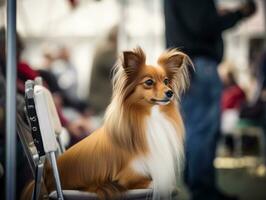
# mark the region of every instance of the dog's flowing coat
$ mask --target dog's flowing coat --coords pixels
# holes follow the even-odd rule
[[[154,190],[154,199],[162,197],[167,197],[176,186],[176,181],[179,177],[182,168],[183,160],[183,145],[184,131],[183,122],[178,109],[178,101],[180,94],[188,85],[188,80],[187,63],[191,61],[186,55],[175,49],[169,50],[162,54],[158,60],[158,66],[153,66],[145,64],[145,55],[139,47],[131,51],[125,51],[118,61],[114,70],[113,85],[113,98],[106,112],[103,126],[87,137],[69,149],[59,157],[57,161],[63,190],[64,189],[74,189],[95,192],[102,198],[113,197],[120,193],[129,189],[146,188],[151,186]],[[51,169],[47,167],[45,173],[45,183],[49,192],[54,190],[54,186]],[[175,96],[167,99],[164,92],[172,90]]]

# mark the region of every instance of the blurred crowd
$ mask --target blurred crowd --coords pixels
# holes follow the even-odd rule
[[[237,199],[237,197],[228,197],[217,189],[213,165],[218,141],[221,135],[224,142],[224,155],[233,156],[235,145],[232,138],[236,129],[241,126],[252,126],[261,127],[266,134],[266,49],[262,49],[251,61],[249,65],[249,76],[252,81],[250,87],[246,88],[239,83],[238,71],[234,64],[222,60],[223,54],[223,47],[222,32],[232,27],[240,21],[252,16],[256,11],[256,4],[252,1],[248,1],[235,10],[225,10],[219,11],[215,9],[213,0],[198,1],[194,0],[170,0],[164,2],[167,48],[179,47],[192,58],[195,66],[195,72],[191,72],[191,87],[182,99],[181,106],[187,128],[186,149],[186,158],[185,181],[192,195],[192,199],[196,200]],[[51,91],[62,125],[66,128],[65,145],[69,147],[91,133],[99,125],[94,119],[102,118],[104,112],[110,101],[112,95],[111,70],[117,58],[118,29],[115,25],[96,48],[93,60],[89,88],[89,94],[86,99],[82,99],[77,95],[78,85],[78,78],[76,67],[71,60],[71,49],[62,44],[52,51],[48,49],[43,49],[43,65],[37,70],[25,60],[20,59],[24,49],[24,41],[17,33],[17,69],[18,73],[17,82],[17,102],[22,101],[22,106],[17,108],[19,112],[24,112],[23,101],[25,90],[24,84],[26,80],[33,80],[37,77],[41,77],[45,86]],[[1,27],[0,32],[0,163],[5,164],[5,106],[6,62],[5,43],[6,33],[5,29]],[[18,157],[18,194],[29,177],[30,172],[21,173],[22,169],[27,171],[28,166],[25,157]],[[3,196],[4,179],[0,178],[0,184],[1,191],[0,200]],[[18,138],[17,143],[18,152],[22,151],[21,145]],[[0,164],[0,177],[3,170]],[[191,12],[195,16],[191,18]]]
[[[77,75],[75,69],[69,59],[69,53],[67,47],[59,47],[57,54],[52,55],[45,52],[44,55],[45,60],[43,68],[40,70],[33,69],[26,61],[20,59],[24,48],[24,44],[21,38],[17,33],[17,62],[18,60],[17,69],[18,74],[17,81],[17,112],[23,113],[24,109],[25,81],[29,80],[33,80],[37,77],[41,77],[44,85],[46,87],[51,91],[62,125],[66,128],[67,132],[63,139],[66,147],[70,146],[90,134],[92,130],[90,123],[90,118],[92,110],[88,102],[80,99],[77,95]],[[5,100],[6,96],[5,89],[6,62],[5,45],[5,30],[3,27],[0,31],[0,85],[1,89],[0,102],[0,144],[1,163],[5,163],[5,125],[4,121]],[[18,170],[21,170],[18,174],[18,190],[21,191],[26,180],[25,173],[20,173],[24,168],[26,172],[28,168],[25,157],[18,157]],[[20,153],[22,149],[20,141],[17,139],[18,153]],[[4,189],[4,179],[1,179],[1,185]],[[3,193],[1,188],[1,195],[5,194]]]

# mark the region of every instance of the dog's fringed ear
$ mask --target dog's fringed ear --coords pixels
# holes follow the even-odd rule
[[[158,61],[159,64],[164,67],[167,73],[169,79],[171,79],[178,73],[179,73],[182,67],[186,67],[184,65],[186,61],[187,57],[187,55],[175,49],[173,49],[165,52],[161,55]]]
[[[137,49],[133,49],[133,51],[124,51],[123,54],[123,67],[127,75],[129,76],[133,75],[138,72],[139,68],[143,65],[145,64],[146,57],[143,51],[140,47],[135,48]]]
[[[171,70],[175,70],[181,67],[182,67],[183,62],[185,58],[185,55],[183,54],[175,54],[166,59],[164,64]]]
[[[176,49],[170,49],[163,53],[159,58],[158,62],[165,70],[169,79],[173,86],[173,88],[177,94],[178,95],[186,89],[189,85],[189,72],[188,67],[193,67],[192,61],[190,59],[187,55]]]

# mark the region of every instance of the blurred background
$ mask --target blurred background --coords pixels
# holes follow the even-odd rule
[[[121,51],[130,49],[140,45],[144,50],[148,58],[146,62],[155,62],[160,53],[166,49],[165,18],[164,0],[137,0],[133,1],[125,0],[21,0],[17,2],[18,64],[18,77],[17,86],[19,95],[24,95],[24,81],[40,75],[53,94],[54,100],[60,113],[60,118],[66,129],[64,140],[66,146],[70,146],[86,136],[101,125],[103,115],[111,96],[111,69]],[[222,60],[217,63],[217,69],[223,85],[220,114],[220,137],[216,140],[218,144],[215,148],[215,158],[213,162],[219,190],[226,194],[237,197],[242,200],[266,200],[266,134],[265,130],[266,122],[266,112],[265,108],[266,94],[264,79],[266,74],[265,60],[266,56],[266,1],[262,0],[254,1],[256,7],[255,11],[247,15],[245,19],[240,20],[222,33],[224,44],[224,51]],[[0,162],[4,167],[4,110],[5,62],[4,55],[6,9],[4,0],[0,0],[1,56],[0,125],[1,138]],[[213,0],[214,4],[218,12],[223,14],[226,10],[235,10],[250,1],[242,0]],[[180,191],[180,200],[192,198],[191,190],[184,183]],[[17,182],[18,195],[28,178],[25,174],[18,173]],[[27,161],[21,157],[18,162],[19,168],[27,170]],[[3,195],[4,171],[0,168],[2,172],[1,183],[1,195]],[[197,17],[190,13],[191,18]],[[177,47],[182,49],[182,46],[172,46]],[[22,152],[21,147],[17,152]],[[191,7],[195,6],[191,2]],[[20,144],[18,139],[18,149]]]

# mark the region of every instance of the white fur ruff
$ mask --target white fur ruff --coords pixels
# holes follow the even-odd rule
[[[153,181],[152,186],[154,192],[153,199],[171,199],[171,194],[172,190],[176,187],[180,172],[182,167],[183,159],[183,143],[178,136],[176,128],[173,125],[165,115],[165,114],[159,111],[159,106],[153,106],[151,115],[147,121],[147,128],[146,133],[148,142],[149,152],[150,152],[147,156],[143,157],[138,157],[132,164],[133,169],[139,173],[151,177]]]

